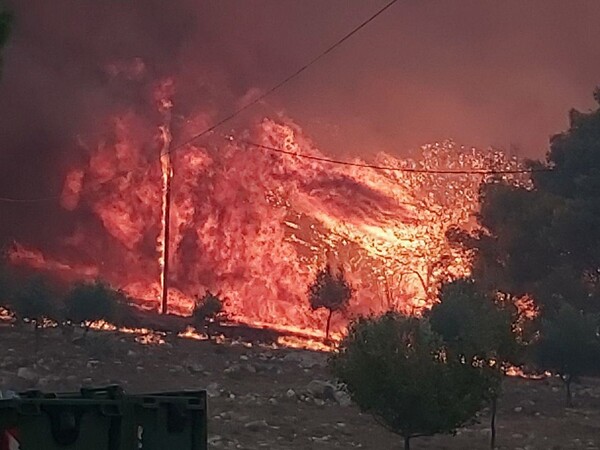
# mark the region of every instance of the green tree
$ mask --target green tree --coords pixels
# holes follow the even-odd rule
[[[223,303],[220,298],[209,291],[207,291],[204,296],[196,300],[192,314],[195,327],[204,327],[209,340],[212,340],[211,324],[223,314]]]
[[[2,55],[1,51],[7,42],[10,34],[13,16],[6,8],[2,0],[0,0],[0,70],[1,72],[2,60]]]
[[[515,328],[518,318],[517,308],[512,304],[503,304],[481,291],[471,279],[459,279],[443,286],[440,292],[440,302],[434,305],[427,315],[433,330],[441,336],[447,348],[449,357],[478,366],[489,375],[497,377],[497,384],[492,391],[491,406],[491,437],[490,442],[491,448],[495,448],[496,438],[496,420],[497,402],[501,389],[501,382],[506,370],[510,365],[519,363],[522,357],[523,347],[518,340]]]
[[[457,428],[470,422],[488,399],[495,380],[471,365],[448,358],[441,339],[431,329],[426,320],[390,313],[374,318],[360,318],[351,325],[348,333],[331,359],[331,368],[335,376],[346,385],[351,397],[363,411],[371,413],[377,421],[391,431],[403,437],[405,449],[409,449],[411,439],[421,436],[429,436],[439,433],[453,433]]]
[[[559,375],[565,386],[567,405],[572,407],[572,399],[571,384],[581,376],[590,375],[598,375],[600,371],[600,337],[598,333],[598,316],[584,313],[565,303],[560,308],[557,314],[548,319],[543,319],[538,340],[532,344],[532,355],[534,361],[540,369],[550,371]]]
[[[117,315],[121,305],[127,303],[127,297],[120,291],[115,290],[102,281],[98,281],[92,282],[79,282],[70,290],[65,299],[65,316],[66,320],[74,324],[83,324],[86,336],[93,322],[103,320],[108,322],[115,323],[118,319]]]
[[[328,315],[326,323],[326,341],[328,341],[332,316],[334,312],[344,310],[351,299],[353,292],[352,288],[345,278],[343,271],[334,274],[330,266],[328,264],[325,268],[317,273],[315,280],[309,287],[308,294],[310,305],[313,310],[324,308],[328,310]]]
[[[28,320],[34,328],[35,336],[35,345],[36,351],[39,345],[40,334],[44,324],[44,319],[56,319],[57,315],[57,309],[56,304],[57,294],[47,279],[42,276],[38,275],[19,282],[19,286],[13,288],[9,302],[9,308],[14,314],[18,324]]]
[[[588,113],[570,111],[570,129],[553,137],[545,161],[528,163],[533,170],[530,186],[520,186],[494,178],[481,187],[481,207],[478,219],[483,230],[472,236],[461,235],[460,241],[476,252],[473,275],[477,282],[499,291],[517,296],[531,294],[543,310],[555,313],[563,302],[569,302],[579,309],[590,311],[600,311],[600,108]],[[596,91],[595,98],[600,103],[600,91]]]

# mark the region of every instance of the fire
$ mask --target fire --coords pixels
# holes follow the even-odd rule
[[[173,99],[175,81],[169,79],[159,84],[152,96],[155,115],[125,110],[107,120],[109,126],[102,139],[82,138],[81,145],[90,154],[86,165],[71,168],[64,181],[61,206],[82,216],[72,235],[62,237],[51,252],[16,243],[9,255],[12,262],[55,273],[70,272],[84,278],[102,277],[134,297],[143,307],[156,309],[165,295],[172,313],[190,314],[195,297],[210,289],[224,299],[229,316],[246,322],[319,331],[324,323],[323,311],[311,312],[305,293],[317,270],[329,261],[343,267],[356,293],[345,317],[334,315],[334,328],[341,330],[348,317],[391,309],[417,313],[432,304],[442,281],[469,274],[471,255],[451,245],[445,235],[453,227],[476,228],[477,196],[482,177],[394,171],[336,165],[258,149],[234,138],[227,140],[212,136],[208,143],[188,144],[172,152],[172,142],[183,142],[210,122],[207,113],[188,114],[182,122]],[[382,152],[376,156],[376,164],[406,169],[514,169],[519,162],[499,152],[466,148],[447,141],[424,146],[418,157],[403,160]],[[260,144],[309,155],[324,156],[290,119],[264,119],[239,135]]]

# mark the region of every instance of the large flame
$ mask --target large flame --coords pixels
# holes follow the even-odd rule
[[[474,228],[480,176],[407,172],[338,165],[257,149],[241,140],[212,137],[209,144],[188,144],[169,154],[172,140],[181,142],[209,123],[206,113],[176,121],[175,106],[171,100],[174,83],[170,80],[160,84],[154,95],[157,115],[150,118],[131,109],[110,118],[110,129],[101,141],[82,141],[91,154],[86,166],[74,167],[65,178],[61,207],[85,213],[74,234],[61,239],[62,251],[51,254],[17,243],[10,254],[12,261],[57,273],[71,272],[79,277],[103,277],[152,309],[157,307],[163,287],[168,283],[169,312],[189,314],[195,297],[209,289],[225,298],[227,310],[234,318],[274,325],[320,330],[324,316],[310,311],[306,291],[317,270],[329,262],[343,267],[355,290],[348,314],[363,314],[392,308],[404,311],[417,311],[433,303],[441,281],[468,274],[471,256],[447,242],[446,234],[451,227]],[[449,141],[425,146],[416,158],[401,160],[383,152],[376,156],[376,163],[390,167],[419,169],[511,169],[518,163],[499,152],[460,147]],[[237,137],[293,152],[317,156],[324,156],[292,121],[264,119]],[[167,203],[170,207],[169,238],[165,241]],[[168,267],[168,279],[162,278],[164,267]],[[170,184],[171,198],[166,197]]]

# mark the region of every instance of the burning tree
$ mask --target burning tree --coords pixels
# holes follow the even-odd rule
[[[496,380],[471,365],[446,356],[442,341],[431,329],[427,321],[418,318],[402,316],[397,313],[389,313],[377,318],[362,318],[352,324],[348,333],[331,361],[332,372],[345,384],[353,399],[363,411],[371,413],[380,424],[403,437],[405,450],[409,450],[411,438],[429,436],[439,433],[450,433],[471,420],[489,397]]]
[[[65,301],[65,314],[67,321],[76,324],[83,324],[85,329],[86,336],[92,324],[96,321],[102,321],[113,322],[118,319],[117,314],[121,305],[126,304],[126,297],[122,292],[114,290],[108,285],[101,281],[96,281],[92,283],[85,282],[77,283],[66,296]]]
[[[598,333],[598,316],[582,313],[568,304],[563,304],[556,315],[548,319],[543,319],[538,341],[533,344],[532,351],[534,361],[540,369],[554,372],[558,374],[565,385],[567,406],[572,407],[572,400],[571,385],[578,377],[586,375],[597,375],[600,371],[600,337]]]
[[[209,291],[207,291],[203,297],[197,299],[193,310],[192,317],[196,326],[202,326],[205,328],[208,339],[211,340],[212,336],[210,326],[223,312],[223,303],[220,298]]]
[[[329,335],[331,319],[334,312],[343,310],[348,304],[353,292],[352,288],[345,278],[343,271],[334,274],[330,266],[328,265],[318,273],[314,282],[309,288],[309,299],[312,310],[323,308],[328,309],[328,315],[326,324],[325,339],[329,341]]]
[[[433,306],[427,315],[433,330],[441,336],[447,349],[448,357],[463,361],[478,367],[497,379],[497,384],[493,386],[491,410],[491,449],[495,448],[496,432],[495,423],[498,397],[500,393],[502,377],[510,364],[518,364],[524,348],[519,342],[515,330],[515,325],[519,317],[517,309],[513,304],[502,304],[478,289],[474,282],[468,279],[460,279],[443,286],[440,293],[440,302]]]

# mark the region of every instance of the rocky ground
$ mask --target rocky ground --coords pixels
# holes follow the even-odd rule
[[[75,390],[82,386],[94,386],[117,383],[134,392],[205,388],[209,395],[209,431],[210,449],[319,449],[338,448],[387,449],[402,448],[400,438],[377,425],[370,416],[361,414],[343,391],[338,390],[327,372],[325,354],[238,342],[218,344],[166,336],[164,344],[146,345],[136,342],[134,335],[111,332],[91,332],[86,341],[64,337],[59,330],[44,330],[36,352],[32,331],[0,326],[0,389],[20,390],[34,388],[50,391]],[[508,378],[505,383],[505,393],[500,401],[498,420],[498,445],[503,449],[600,449],[600,380],[588,380],[575,388],[576,409],[565,409],[562,387],[556,379],[528,380]],[[488,447],[487,411],[483,411],[479,423],[459,431],[455,437],[439,436],[414,440],[413,449],[484,449]]]

